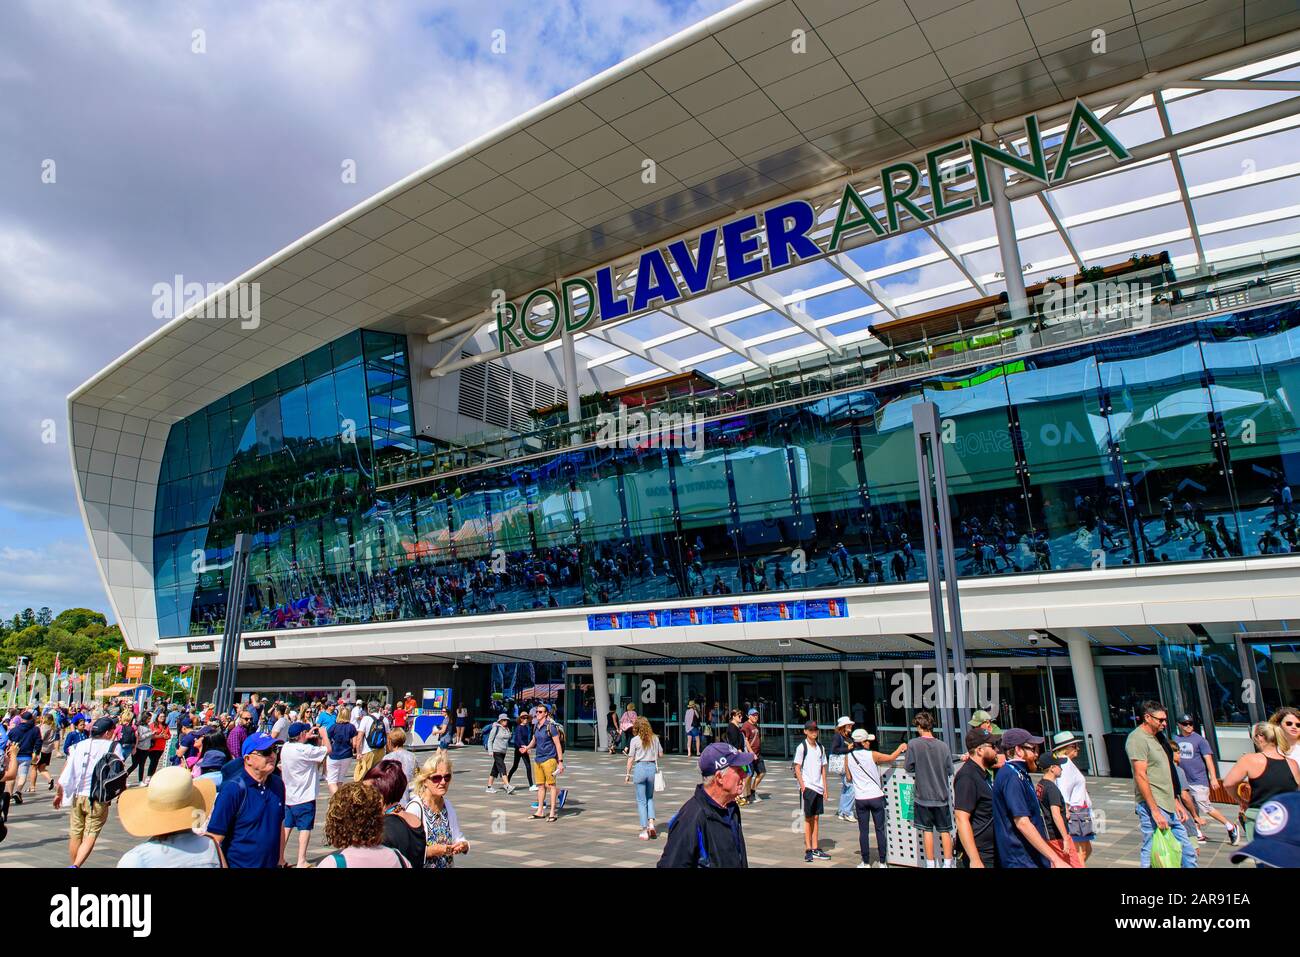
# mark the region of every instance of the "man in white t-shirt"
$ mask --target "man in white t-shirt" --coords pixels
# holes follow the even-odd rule
[[[828,762],[826,751],[818,742],[819,729],[816,721],[809,720],[805,725],[805,740],[799,744],[795,751],[793,765],[794,774],[799,787],[804,818],[805,862],[831,859],[819,846],[819,816],[823,813],[826,784],[826,769]]]
[[[69,831],[69,851],[70,867],[80,868],[89,856],[108,817],[111,804],[92,802],[89,798],[94,770],[102,758],[111,750],[121,756],[120,746],[112,739],[118,724],[114,718],[106,716],[98,719],[91,728],[90,736],[69,749],[66,762],[57,784],[52,806],[57,810],[68,800],[71,804]]]
[[[294,722],[287,729],[289,739],[282,747],[280,757],[281,775],[285,790],[285,802],[283,823],[284,839],[282,846],[288,846],[289,832],[296,828],[299,832],[296,868],[308,867],[306,854],[315,819],[317,794],[321,770],[329,751],[323,731],[302,722]]]

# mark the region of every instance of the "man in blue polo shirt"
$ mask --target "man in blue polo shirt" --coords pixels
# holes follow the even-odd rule
[[[281,778],[273,773],[276,763],[275,739],[266,734],[253,734],[245,740],[242,747],[243,770],[221,787],[207,827],[207,833],[220,841],[230,868],[273,868],[283,865],[284,835],[283,829],[285,790]]]
[[[1023,729],[1013,728],[1002,733],[1001,745],[1008,761],[996,773],[993,784],[994,833],[997,850],[998,866],[1004,868],[1044,868],[1068,865],[1053,853],[1048,843],[1040,805],[1029,772],[1034,768],[1039,746],[1045,741]]]

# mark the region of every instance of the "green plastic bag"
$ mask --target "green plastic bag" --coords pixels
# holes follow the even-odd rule
[[[1157,829],[1153,836],[1151,849],[1150,864],[1151,868],[1180,868],[1182,863],[1182,846],[1171,830],[1165,830]]]

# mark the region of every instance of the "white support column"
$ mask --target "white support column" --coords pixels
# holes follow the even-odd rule
[[[609,693],[606,655],[603,649],[592,649],[591,656],[595,719],[595,738],[597,751],[602,751],[609,746],[605,724],[606,716],[609,710]]]
[[[567,399],[568,421],[571,423],[579,421],[581,417],[578,383],[576,353],[573,335],[565,330],[562,334],[562,352],[564,376],[564,385]]]
[[[1082,636],[1073,636],[1065,639],[1069,652],[1072,672],[1082,720],[1085,739],[1092,744],[1090,754],[1095,760],[1095,765],[1091,770],[1094,775],[1108,776],[1110,771],[1104,736],[1104,726],[1094,664],[1089,640]]]
[[[1014,319],[1027,319],[1028,310],[1022,265],[1015,233],[1015,226],[1010,202],[1007,196],[1004,168],[995,163],[987,163],[987,170],[995,224],[1011,314]],[[982,136],[985,142],[994,143],[996,139],[992,125],[987,123],[982,130]]]

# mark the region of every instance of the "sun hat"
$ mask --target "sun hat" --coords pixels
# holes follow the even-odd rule
[[[1053,736],[1051,750],[1054,752],[1070,746],[1082,746],[1084,742],[1072,732],[1066,731],[1062,731]]]
[[[836,727],[837,730],[846,725],[850,726],[854,723],[852,718],[847,716],[842,716],[837,720]]]
[[[211,781],[193,779],[189,770],[179,766],[165,768],[155,773],[147,787],[127,790],[118,797],[118,813],[125,831],[137,837],[149,837],[189,830],[207,821],[215,802],[216,788]]]

